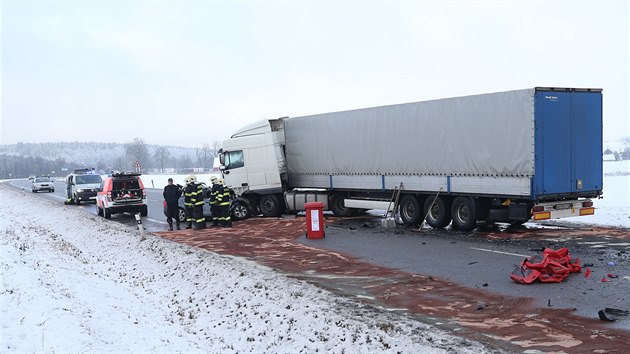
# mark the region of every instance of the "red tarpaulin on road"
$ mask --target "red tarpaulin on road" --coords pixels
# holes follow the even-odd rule
[[[571,272],[581,272],[580,262],[577,258],[572,263],[568,248],[562,248],[555,250],[547,248],[542,254],[534,255],[523,260],[520,266],[517,266],[510,275],[511,279],[518,283],[529,284],[538,279],[542,282],[560,282],[566,278]]]

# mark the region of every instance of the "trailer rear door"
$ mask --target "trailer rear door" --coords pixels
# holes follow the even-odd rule
[[[576,89],[537,89],[535,96],[535,160],[534,199],[549,199],[562,196],[573,197],[590,197],[598,195],[602,188],[602,99],[601,90],[597,89],[580,90]]]

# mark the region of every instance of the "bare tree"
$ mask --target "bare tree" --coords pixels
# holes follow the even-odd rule
[[[162,172],[164,172],[164,167],[170,157],[170,151],[166,148],[162,146],[160,146],[155,149],[154,156],[154,160],[159,164],[161,173]]]
[[[149,157],[149,153],[148,148],[143,139],[139,138],[134,138],[132,142],[126,144],[125,147],[126,156],[127,160],[130,165],[129,167],[133,167],[136,161],[141,163],[140,164],[144,167],[150,166],[151,163]]]
[[[212,153],[214,157],[217,157],[218,155],[218,153],[222,146],[221,142],[215,140],[212,145]]]
[[[210,159],[212,158],[212,163],[214,160],[214,156],[212,153],[212,149],[209,144],[205,143],[204,144],[201,148],[197,148],[196,150],[197,158],[199,162],[204,169],[207,169],[209,164]]]

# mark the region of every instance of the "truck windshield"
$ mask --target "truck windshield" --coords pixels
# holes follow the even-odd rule
[[[231,151],[224,154],[224,165],[226,170],[242,167],[244,166],[244,161],[243,152],[244,151],[241,150],[237,151]]]
[[[101,183],[102,181],[101,176],[99,175],[80,175],[76,176],[76,184],[94,184]]]

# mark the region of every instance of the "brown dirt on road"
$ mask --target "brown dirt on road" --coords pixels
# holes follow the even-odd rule
[[[602,321],[575,316],[570,310],[537,309],[530,299],[497,295],[481,289],[472,289],[428,275],[413,274],[368,263],[358,258],[301,244],[296,240],[305,235],[305,219],[253,218],[233,224],[234,228],[210,228],[203,230],[185,230],[173,232],[156,232],[157,236],[222,254],[244,257],[286,273],[293,277],[305,280],[346,296],[357,296],[363,301],[379,306],[406,310],[410,314],[427,319],[434,323],[441,321],[447,323],[447,328],[464,327],[465,331],[459,333],[487,343],[489,338],[497,339],[493,345],[511,351],[536,350],[547,352],[593,353],[627,353],[630,346],[630,331],[607,328]]]

